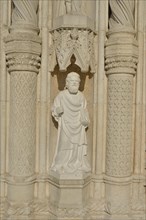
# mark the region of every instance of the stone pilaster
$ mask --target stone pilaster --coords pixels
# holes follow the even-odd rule
[[[133,168],[133,141],[133,132],[132,134],[133,126],[133,105],[134,83],[133,79],[136,73],[138,58],[138,49],[137,42],[135,39],[135,35],[133,31],[129,31],[125,27],[125,30],[118,30],[109,32],[105,50],[105,64],[106,74],[108,78],[107,117],[107,137],[106,160],[106,173],[105,177],[106,187],[106,201],[108,205],[109,209],[109,213],[112,215],[129,215],[131,207],[130,189],[131,185]]]
[[[11,93],[10,100],[10,123],[9,152],[8,175],[7,182],[8,180],[8,216],[21,218],[21,216],[29,216],[33,211],[30,204],[33,200],[34,191],[35,169],[35,151],[36,129],[36,97],[37,75],[39,71],[40,63],[41,43],[36,31],[28,32],[21,32],[12,30],[10,34],[6,39],[6,57],[8,70],[10,74],[10,89]]]

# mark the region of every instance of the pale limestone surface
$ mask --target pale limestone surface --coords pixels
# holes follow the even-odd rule
[[[80,75],[74,72],[72,72],[67,75],[66,80],[66,89],[58,94],[54,101],[52,108],[52,114],[54,118],[58,123],[58,134],[56,147],[56,151],[51,169],[54,171],[61,173],[59,174],[66,173],[74,173],[78,171],[83,172],[88,172],[91,170],[87,160],[87,146],[86,129],[89,123],[89,119],[88,112],[86,106],[87,101],[83,95],[79,90],[80,82]]]
[[[145,32],[146,28],[146,1],[125,0],[121,1],[111,0],[102,1],[98,0],[86,1],[68,0],[64,1],[56,0],[20,1],[12,0],[10,1],[0,1],[0,137],[0,215],[2,219],[28,219],[73,220],[77,219],[114,220],[145,220],[145,171],[146,99],[146,76],[145,72],[146,48],[146,37]],[[78,156],[74,155],[73,160],[81,165],[84,157],[88,159],[89,166],[81,172],[76,162],[72,164],[76,166],[67,172],[58,172],[57,164],[59,160],[62,168],[64,165],[64,158],[68,162],[73,153],[71,149],[68,158],[65,150],[65,156],[59,157],[62,141],[58,139],[58,148],[56,144],[58,138],[63,130],[63,126],[59,126],[53,120],[55,108],[54,100],[62,94],[68,94],[68,101],[71,101],[69,87],[64,91],[66,77],[71,71],[79,74],[81,81],[77,83],[77,92],[87,107],[89,113],[90,123],[82,126],[83,134],[76,129],[72,130],[86,143],[86,137],[88,145],[86,155],[77,148]],[[65,109],[71,106],[67,104],[57,112],[65,115]],[[70,137],[65,148],[70,148]],[[73,107],[78,100],[78,99],[73,99]],[[52,107],[54,103],[53,116],[52,118]],[[52,170],[55,165],[57,169]]]

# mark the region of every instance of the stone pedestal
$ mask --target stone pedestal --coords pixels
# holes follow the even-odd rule
[[[54,212],[56,212],[56,215],[58,219],[67,219],[65,218],[72,219],[84,219],[86,213],[84,208],[88,202],[90,197],[90,183],[91,179],[89,175],[85,176],[81,175],[77,173],[76,175],[71,174],[67,175],[62,175],[54,177],[55,173],[53,176],[49,176],[50,188],[50,200],[51,204],[54,208]]]

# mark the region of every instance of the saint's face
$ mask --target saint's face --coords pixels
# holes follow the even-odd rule
[[[67,85],[66,83],[69,92],[72,94],[76,94],[78,91],[80,83],[79,78],[75,76],[70,77],[67,81]]]

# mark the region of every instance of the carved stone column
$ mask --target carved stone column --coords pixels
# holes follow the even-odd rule
[[[106,187],[106,202],[108,206],[108,211],[110,215],[118,216],[119,219],[123,217],[128,218],[131,211],[131,191],[133,167],[133,128],[134,124],[133,122],[134,80],[137,68],[138,56],[138,47],[134,31],[134,1],[110,1],[111,15],[109,22],[110,28],[108,35],[108,39],[105,50],[105,64],[106,74],[108,78],[107,117],[107,137],[106,160],[106,173],[105,177]]]
[[[134,36],[134,32],[128,32],[128,30],[122,31],[115,31],[109,32],[109,39],[106,45],[105,56],[106,57],[105,64],[106,72],[108,79],[108,97],[107,104],[108,102],[107,113],[107,138],[106,161],[106,197],[107,201],[110,206],[110,214],[115,214],[120,215],[129,214],[130,210],[130,188],[131,178],[133,166],[132,160],[133,156],[132,137],[133,121],[133,85],[134,83],[133,78],[136,73],[138,59],[137,58],[138,54],[137,49],[137,43]]]
[[[25,211],[24,202],[32,201],[34,192],[33,188],[35,169],[35,146],[36,118],[36,94],[37,76],[40,65],[40,41],[35,34],[15,33],[11,33],[9,37],[7,37],[6,42],[6,56],[8,68],[9,72],[11,76],[10,83],[10,89],[11,93],[10,102],[10,132],[9,155],[9,161],[8,192],[8,200],[19,204],[16,209],[16,203],[14,208],[17,215],[21,214],[21,213],[25,214]]]
[[[8,200],[7,215],[15,219],[21,219],[21,217],[25,218],[32,215],[33,210],[33,205],[32,203],[34,195],[35,166],[35,152],[36,130],[36,97],[37,75],[39,71],[40,63],[41,43],[39,37],[37,36],[38,30],[33,22],[27,15],[27,10],[31,12],[36,10],[34,5],[26,1],[26,6],[23,2],[14,1],[15,7],[12,16],[12,27],[9,35],[6,39],[6,57],[8,70],[10,74],[10,124],[9,151],[8,174],[7,180],[8,182],[8,192],[7,196]],[[23,16],[18,16],[23,12]],[[28,20],[26,23],[25,15]]]

